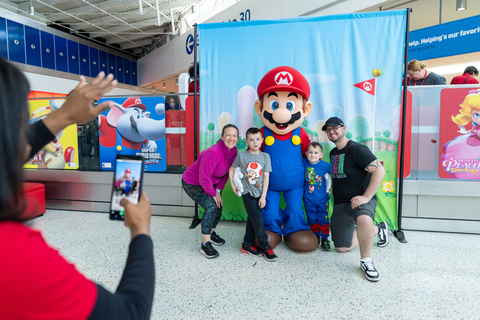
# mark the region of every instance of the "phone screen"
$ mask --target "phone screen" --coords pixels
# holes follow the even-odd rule
[[[137,204],[141,193],[141,185],[143,162],[141,158],[135,159],[117,158],[115,165],[114,179],[112,191],[112,196],[110,214],[110,219],[115,220],[124,220],[124,208],[120,204],[120,199],[125,198],[134,204]]]

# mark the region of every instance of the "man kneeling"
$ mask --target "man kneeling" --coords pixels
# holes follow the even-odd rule
[[[388,224],[384,222],[374,225],[377,200],[375,194],[380,186],[386,171],[375,156],[366,146],[348,139],[345,135],[346,128],[342,120],[336,117],[328,118],[322,129],[326,134],[329,140],[335,143],[336,147],[330,151],[330,172],[333,182],[334,209],[331,219],[331,225],[332,239],[336,248],[340,252],[347,252],[360,245],[361,260],[360,265],[367,280],[372,281],[379,281],[379,275],[373,263],[371,254],[374,238],[377,234],[379,239],[377,245],[382,248],[388,244]],[[357,224],[357,230],[354,229]]]

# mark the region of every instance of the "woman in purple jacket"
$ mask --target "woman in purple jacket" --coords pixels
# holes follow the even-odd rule
[[[228,179],[228,172],[230,167],[237,155],[237,150],[236,145],[239,133],[237,127],[232,124],[226,124],[222,130],[221,139],[214,145],[200,153],[199,158],[182,174],[182,185],[186,193],[199,205],[205,210],[204,214],[201,221],[202,235],[202,244],[199,251],[209,259],[218,257],[219,253],[213,248],[212,244],[219,246],[224,244],[226,241],[215,233],[215,229],[221,217],[223,204],[221,193]]]

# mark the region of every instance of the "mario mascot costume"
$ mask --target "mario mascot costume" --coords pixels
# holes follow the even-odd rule
[[[306,221],[302,205],[302,199],[304,187],[304,172],[302,160],[310,141],[306,132],[300,127],[305,117],[309,115],[312,105],[309,99],[310,87],[304,76],[295,69],[285,66],[281,66],[271,70],[263,77],[258,86],[257,91],[259,99],[255,101],[255,110],[261,118],[264,125],[261,129],[264,137],[263,151],[270,155],[272,166],[266,199],[266,205],[262,210],[265,229],[269,238],[269,242],[272,247],[276,247],[281,241],[282,234],[287,245],[292,251],[300,253],[314,252],[318,246],[317,237],[311,231]],[[284,211],[280,207],[280,201],[282,192],[286,205]],[[284,222],[283,230],[281,226]]]

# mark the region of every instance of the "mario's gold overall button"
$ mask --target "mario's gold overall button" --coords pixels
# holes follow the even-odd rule
[[[269,136],[265,138],[265,144],[268,146],[274,145],[273,144],[275,140],[272,136]]]
[[[299,145],[301,142],[301,140],[299,136],[295,135],[292,137],[292,141],[294,145]]]

